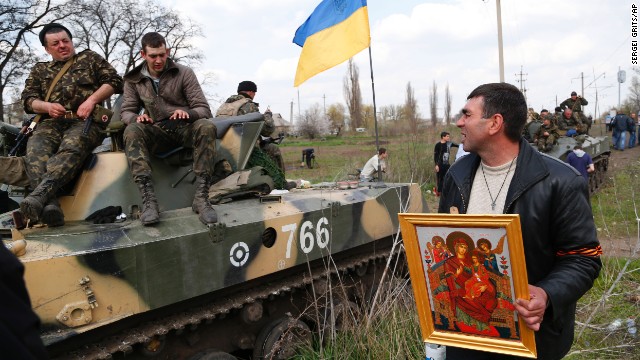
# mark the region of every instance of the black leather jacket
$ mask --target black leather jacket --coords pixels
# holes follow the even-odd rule
[[[573,340],[576,303],[592,286],[602,266],[599,256],[595,255],[600,248],[589,200],[587,184],[578,171],[560,160],[538,152],[525,141],[521,140],[516,170],[507,194],[504,213],[520,215],[528,282],[545,290],[549,297],[550,304],[545,313],[541,328],[536,334],[538,359],[561,359],[569,350]],[[461,214],[466,213],[473,179],[480,162],[479,155],[469,154],[454,163],[445,178],[439,206],[439,213],[449,213],[452,206],[456,207]]]

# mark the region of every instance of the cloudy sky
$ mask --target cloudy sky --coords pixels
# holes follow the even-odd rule
[[[590,0],[572,1],[538,0],[502,0],[505,81],[525,88],[529,105],[539,112],[542,107],[552,109],[574,90],[580,93],[584,77],[584,96],[589,102],[586,113],[595,113],[596,93],[599,113],[618,104],[617,69],[626,70],[627,80],[621,87],[621,98],[625,99],[631,75],[632,15],[632,5],[640,5],[640,1],[624,0]],[[407,82],[412,83],[422,117],[428,117],[430,88],[435,80],[439,93],[439,111],[442,116],[444,89],[448,83],[451,92],[454,112],[462,107],[469,92],[479,84],[499,81],[496,0],[368,0],[377,107],[403,103]],[[292,87],[301,48],[291,42],[295,32],[321,0],[247,0],[241,1],[219,0],[162,0],[163,4],[198,22],[203,26],[204,36],[195,40],[196,45],[203,50],[206,60],[195,70],[199,73],[215,72],[217,83],[207,91],[222,99],[235,92],[239,80],[254,80],[258,85],[257,99],[263,111],[268,106],[288,119],[293,101],[293,116],[316,103],[321,106],[344,101],[342,86],[347,63],[339,65],[308,80],[298,88]],[[366,49],[354,58],[360,69],[360,82],[365,103],[372,103],[369,57]],[[220,104],[211,103],[213,109]]]

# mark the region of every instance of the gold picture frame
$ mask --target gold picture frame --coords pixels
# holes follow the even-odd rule
[[[429,214],[399,213],[399,220],[418,312],[423,342],[533,358],[537,356],[534,332],[519,319],[512,303],[518,298],[529,299],[528,284],[519,214],[495,215]]]

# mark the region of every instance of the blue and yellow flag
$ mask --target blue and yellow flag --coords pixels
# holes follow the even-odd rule
[[[293,42],[303,48],[300,57],[294,83],[295,88],[317,74],[345,61],[370,45],[370,37],[367,4],[366,0],[323,0],[305,22],[297,30]]]

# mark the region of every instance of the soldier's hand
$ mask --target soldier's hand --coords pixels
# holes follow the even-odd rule
[[[76,112],[79,118],[84,119],[88,118],[91,114],[93,111],[96,104],[95,102],[91,100],[91,97],[89,97],[79,106]]]
[[[58,103],[47,103],[48,105],[48,109],[47,111],[49,115],[53,118],[58,118],[64,116],[67,110],[60,104]]]
[[[169,118],[170,120],[181,119],[189,119],[189,115],[186,111],[179,109],[178,109],[174,111],[174,112]]]
[[[141,115],[137,116],[136,121],[138,123],[149,124],[153,124],[153,119],[146,114]]]

